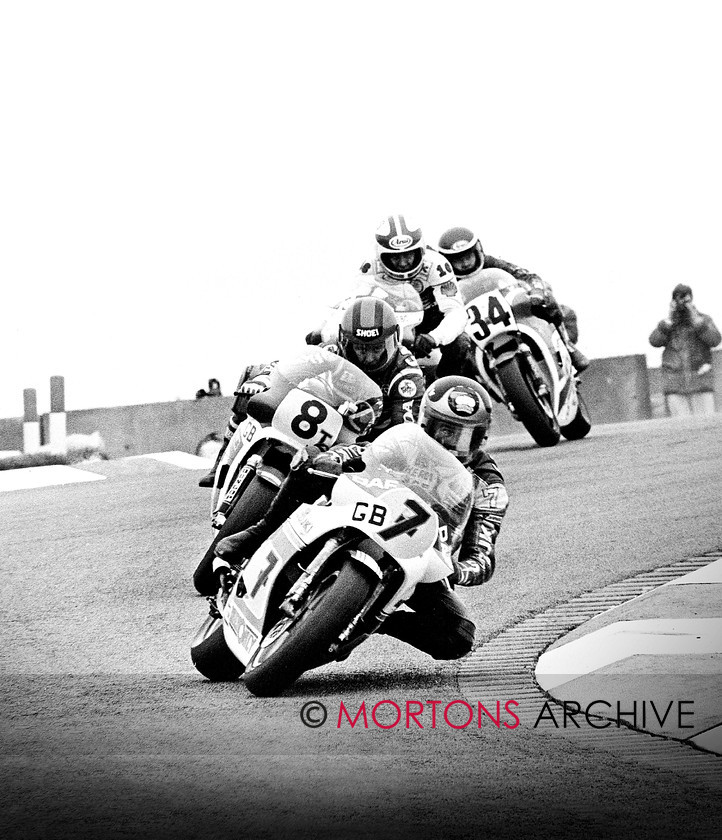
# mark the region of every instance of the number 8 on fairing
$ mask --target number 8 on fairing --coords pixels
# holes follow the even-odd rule
[[[328,410],[324,404],[316,400],[310,399],[305,402],[301,405],[299,414],[291,421],[291,430],[299,437],[303,439],[310,439],[316,436],[319,427],[328,416]]]
[[[298,443],[305,445],[315,445],[322,449],[328,449],[336,440],[343,424],[342,416],[320,398],[315,398],[300,389],[294,388],[283,399],[274,414],[272,421],[273,428],[285,435],[293,436]]]

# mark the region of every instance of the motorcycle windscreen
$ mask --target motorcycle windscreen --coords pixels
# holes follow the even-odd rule
[[[368,493],[378,496],[394,485],[407,488],[418,494],[438,515],[440,524],[445,527],[445,541],[454,552],[460,544],[472,508],[474,487],[473,478],[457,459],[430,437],[417,424],[405,423],[395,426],[382,433],[363,453],[364,470],[356,474],[348,474],[349,478],[363,486]]]
[[[281,360],[271,369],[269,387],[281,387],[285,385],[289,391],[293,388],[299,388],[312,396],[316,396],[336,409],[346,402],[374,401],[382,398],[380,387],[362,371],[345,359],[320,346],[306,347],[295,355]]]
[[[354,299],[368,296],[377,297],[389,304],[394,311],[399,325],[403,331],[411,330],[422,321],[424,313],[423,305],[419,293],[411,283],[387,281],[373,275],[362,275],[356,282],[349,295],[329,309],[326,316],[326,321],[322,329],[322,339],[329,342],[337,341],[339,328],[344,312]]]

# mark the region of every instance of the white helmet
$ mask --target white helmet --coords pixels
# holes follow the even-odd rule
[[[403,215],[392,215],[385,218],[376,231],[376,254],[384,268],[384,272],[394,279],[400,281],[412,280],[421,271],[425,249],[425,245],[421,228],[415,228],[407,223]]]

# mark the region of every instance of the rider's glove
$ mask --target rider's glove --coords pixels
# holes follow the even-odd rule
[[[295,453],[291,461],[290,468],[290,473],[297,473],[302,470],[307,473],[331,477],[339,476],[341,469],[341,461],[331,452],[323,451],[314,445],[309,445]]]
[[[465,564],[452,557],[452,561],[454,570],[448,578],[449,582],[452,586],[466,586],[473,585],[475,581],[473,579],[474,577],[471,571],[465,567]]]
[[[237,392],[238,395],[243,396],[250,399],[252,397],[268,389],[267,386],[259,382],[249,381],[243,383],[240,387]]]
[[[539,290],[534,289],[530,292],[529,297],[532,313],[557,326],[563,322],[563,315],[558,304],[546,294]]]
[[[546,305],[546,298],[544,294],[541,290],[536,289],[532,289],[529,294],[529,300],[532,306],[535,307],[544,308]]]
[[[336,446],[326,454],[336,457],[342,465],[348,462],[361,458],[365,447],[360,444],[350,444],[344,445]]]
[[[419,357],[425,357],[429,355],[433,349],[437,348],[437,344],[433,337],[428,334],[423,334],[423,333],[416,336],[413,350],[415,355]]]

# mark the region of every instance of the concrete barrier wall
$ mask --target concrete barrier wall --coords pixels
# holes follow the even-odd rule
[[[111,458],[173,450],[178,450],[194,453],[198,442],[211,432],[224,433],[234,398],[231,396],[127,406],[67,411],[67,434],[89,434],[98,431],[105,444],[105,450]]]
[[[652,418],[649,378],[645,354],[593,359],[582,377],[582,393],[594,423],[604,424]]]
[[[198,443],[210,432],[224,432],[234,397],[215,397],[203,399],[67,411],[67,434],[101,434],[109,457],[120,457],[161,451],[178,450],[194,453]],[[593,359],[588,370],[583,374],[582,391],[594,424],[616,423],[665,415],[659,368],[647,370],[645,355],[637,355]],[[22,418],[0,419],[0,450],[23,450]],[[513,420],[504,407],[495,404],[494,436],[524,431],[521,424]],[[713,352],[717,410],[722,412],[722,348]],[[47,440],[48,417],[43,415],[43,441]]]
[[[22,451],[23,447],[23,417],[15,418],[0,418],[0,450],[13,450]]]

